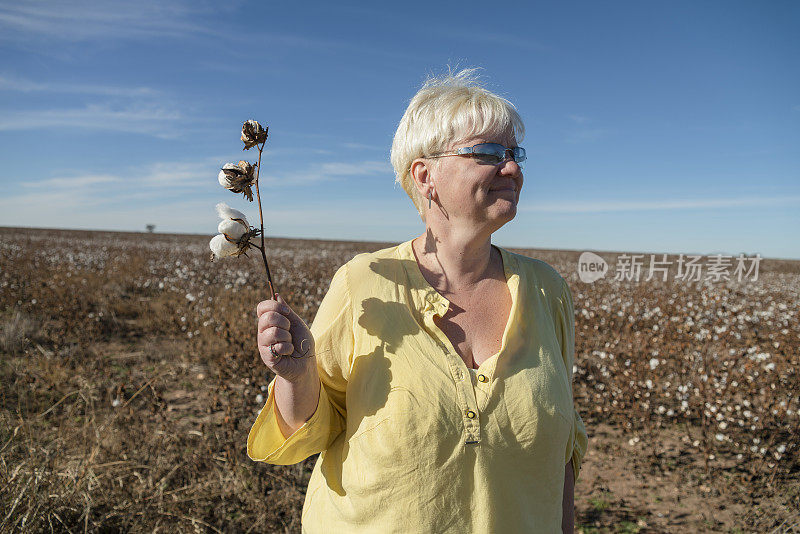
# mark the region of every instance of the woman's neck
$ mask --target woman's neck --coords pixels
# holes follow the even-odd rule
[[[432,285],[443,292],[453,293],[473,290],[476,284],[490,277],[497,265],[496,253],[492,249],[490,236],[465,235],[450,231],[447,235],[437,234],[429,227],[424,234],[413,240],[412,244],[418,261],[440,283]]]

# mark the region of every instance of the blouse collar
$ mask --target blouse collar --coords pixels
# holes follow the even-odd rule
[[[412,239],[398,245],[398,256],[407,273],[411,284],[413,303],[419,312],[427,316],[437,314],[444,317],[450,305],[450,301],[433,288],[424,277],[417,262],[412,246]],[[516,309],[519,299],[519,290],[520,284],[518,267],[513,254],[498,246],[492,245],[500,251],[503,261],[504,273],[512,298],[512,313]]]

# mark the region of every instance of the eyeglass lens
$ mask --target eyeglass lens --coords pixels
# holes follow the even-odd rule
[[[525,160],[526,156],[524,148],[516,147],[508,149],[502,145],[494,143],[485,143],[483,144],[475,145],[473,148],[473,154],[484,156],[488,156],[497,161],[497,163],[505,160],[507,150],[512,151],[512,156],[515,162],[519,163]]]

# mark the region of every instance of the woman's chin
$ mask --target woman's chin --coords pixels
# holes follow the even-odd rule
[[[498,197],[493,203],[493,207],[494,206],[501,210],[505,211],[512,210],[516,212],[517,208],[518,200],[516,193],[511,192]]]
[[[489,211],[492,219],[501,220],[507,222],[513,219],[517,213],[517,205],[515,200],[496,201],[492,206]]]

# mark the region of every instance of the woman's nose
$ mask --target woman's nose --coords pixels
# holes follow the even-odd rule
[[[502,162],[500,164],[500,172],[503,174],[508,174],[515,175],[521,173],[521,168],[520,164],[516,162],[513,158],[507,158]]]

